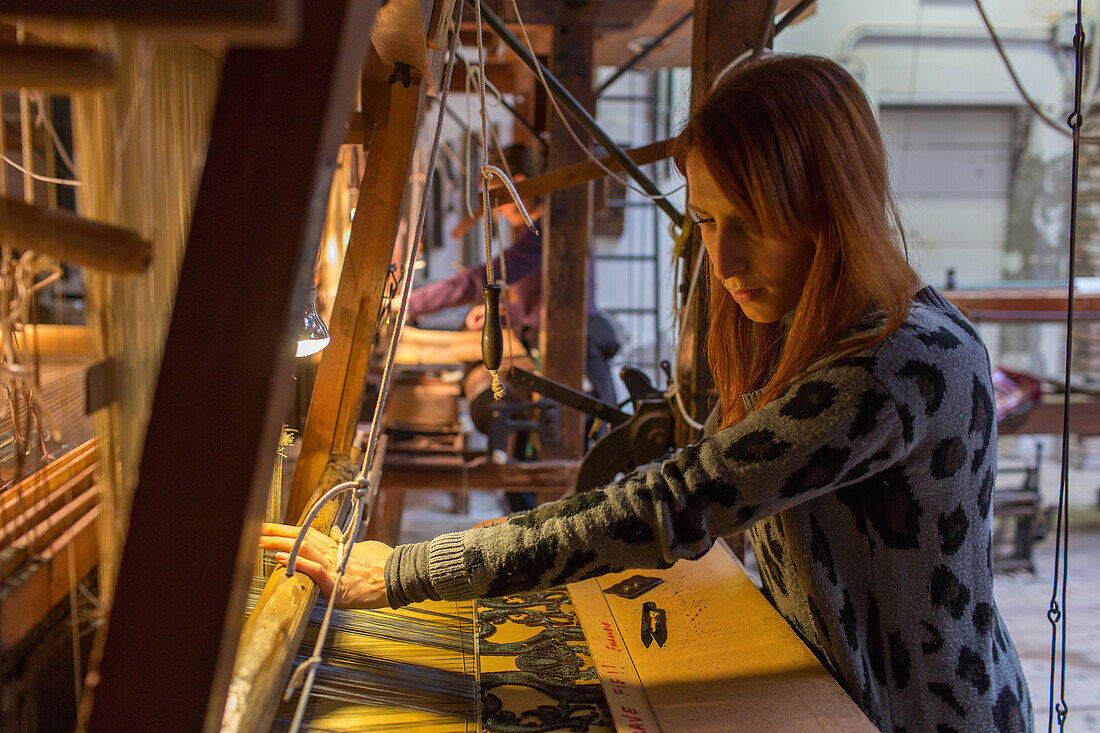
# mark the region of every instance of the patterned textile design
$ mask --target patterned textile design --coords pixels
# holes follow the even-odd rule
[[[483,713],[482,720],[483,730],[502,733],[543,732],[601,733],[614,730],[612,718],[576,614],[566,592],[560,588],[480,601],[477,613]]]

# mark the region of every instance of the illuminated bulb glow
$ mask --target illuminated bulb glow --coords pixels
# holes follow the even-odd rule
[[[326,337],[317,339],[305,339],[297,341],[296,357],[302,357],[309,356],[318,352],[325,348],[330,341],[330,337]]]

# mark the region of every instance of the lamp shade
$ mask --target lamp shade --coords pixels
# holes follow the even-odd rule
[[[307,303],[297,344],[296,357],[303,357],[315,354],[327,346],[330,340],[330,335],[326,325],[317,310],[316,303],[316,289],[314,288]]]

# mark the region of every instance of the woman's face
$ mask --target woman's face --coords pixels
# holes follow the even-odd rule
[[[744,223],[700,156],[693,152],[688,155],[685,165],[689,191],[689,207],[697,221],[713,272],[750,320],[761,323],[774,323],[794,309],[802,293],[814,255],[814,247],[810,241],[801,243],[769,240],[747,231]]]

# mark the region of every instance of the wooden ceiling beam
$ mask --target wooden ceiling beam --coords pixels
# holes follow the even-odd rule
[[[634,28],[651,15],[659,0],[516,0],[524,25],[559,25],[567,23],[589,26],[596,30]],[[511,2],[505,0],[497,13],[504,21],[515,22]]]
[[[300,0],[0,0],[0,16],[10,21],[22,20],[49,25],[61,21],[117,21],[141,27],[146,30],[216,40],[231,45],[284,45],[293,43],[300,30],[302,9]]]
[[[601,31],[596,40],[595,62],[598,66],[621,66],[644,47],[648,41],[658,36],[686,12],[692,10],[694,5],[693,0],[659,0],[657,6],[649,16],[635,27]],[[640,69],[651,69],[690,66],[691,60],[692,24],[687,23],[668,36],[641,61],[634,67]],[[799,0],[780,0],[777,9],[777,14],[785,13],[797,4]],[[812,8],[799,18],[806,17],[814,12]]]

